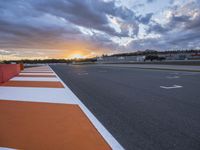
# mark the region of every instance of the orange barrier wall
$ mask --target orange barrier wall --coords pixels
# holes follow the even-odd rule
[[[20,63],[20,69],[23,70],[24,70],[24,64]]]
[[[6,82],[7,81],[13,77],[18,75],[19,74],[21,69],[20,68],[20,64],[0,64],[0,83]]]

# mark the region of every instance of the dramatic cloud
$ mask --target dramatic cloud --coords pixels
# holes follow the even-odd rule
[[[64,58],[69,57],[75,53],[81,53],[85,56],[95,56],[104,53],[112,53],[126,51],[143,50],[153,48],[161,50],[165,49],[186,48],[196,48],[200,47],[200,2],[197,0],[192,0],[188,1],[182,0],[177,1],[173,0],[168,0],[164,2],[153,0],[129,0],[125,1],[119,0],[117,1],[109,0],[27,0],[8,0],[4,1],[0,1],[0,55],[16,58],[31,57],[41,57],[45,58],[49,57]]]
[[[156,0],[147,0],[147,3],[151,3],[155,1]]]
[[[185,48],[183,49],[190,48],[199,48],[200,46],[199,42],[200,40],[200,9],[199,11],[200,6],[198,2],[196,1],[190,1],[180,6],[175,5],[164,12],[166,14],[165,17],[166,22],[165,23],[156,21],[152,21],[149,25],[147,31],[148,34],[152,33],[160,35],[160,37],[158,40],[162,41],[164,47],[172,49],[175,48],[181,48],[179,49]]]

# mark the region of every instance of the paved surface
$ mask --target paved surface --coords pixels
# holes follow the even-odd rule
[[[19,149],[40,150],[49,149],[86,150],[124,150],[113,137],[98,121],[76,96],[71,91],[48,66],[43,66],[41,67],[37,67],[25,69],[19,76],[13,78],[7,82],[0,84],[0,148]]]
[[[132,150],[200,150],[200,74],[192,72],[163,71],[159,70],[155,70],[118,67],[83,66],[61,66],[51,66],[55,71],[80,99],[111,133],[124,147],[125,149]]]
[[[152,69],[156,69],[171,70],[177,70],[180,71],[178,70],[182,71],[180,70],[187,71],[200,72],[200,66],[183,65],[172,65],[160,64],[162,65],[158,64],[98,64],[98,66],[108,66],[112,67],[110,66],[114,67],[118,66],[119,67],[126,67],[137,68]]]

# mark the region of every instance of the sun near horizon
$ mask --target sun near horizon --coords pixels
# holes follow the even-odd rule
[[[75,53],[77,54],[73,54],[68,57],[64,58],[67,59],[82,59],[87,58],[87,57],[79,53]]]

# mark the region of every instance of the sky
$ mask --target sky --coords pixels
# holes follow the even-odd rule
[[[140,51],[148,49],[153,49],[161,51],[179,49],[200,49],[200,0],[113,0],[0,0],[0,59],[36,59],[59,58],[82,58],[99,56],[103,54],[109,54]]]

